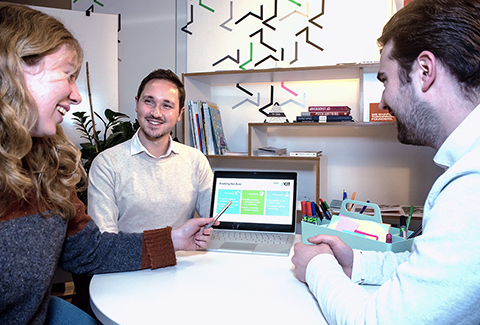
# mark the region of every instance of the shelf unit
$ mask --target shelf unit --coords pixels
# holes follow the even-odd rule
[[[221,111],[227,140],[230,150],[248,152],[248,156],[208,156],[213,168],[274,169],[303,170],[311,176],[302,176],[303,181],[299,182],[299,195],[321,197],[329,201],[340,197],[343,188],[350,192],[357,191],[357,199],[383,204],[423,205],[429,189],[442,170],[432,164],[434,149],[402,145],[397,141],[395,124],[391,122],[381,123],[359,122],[329,123],[262,123],[263,119],[257,112],[258,107],[250,103],[240,110],[232,107],[247,96],[236,88],[237,83],[248,89],[266,88],[273,84],[280,94],[280,83],[303,90],[309,95],[302,110],[311,105],[349,105],[357,121],[363,121],[370,103],[379,101],[383,86],[375,79],[379,64],[346,64],[332,66],[236,71],[224,71],[197,73],[187,73],[183,75],[188,100],[208,100],[217,103]],[[253,157],[252,152],[260,146],[284,147],[288,150],[323,150],[323,156],[316,161],[294,157]],[[303,186],[308,178],[315,179],[315,190],[305,190]],[[189,143],[190,134],[188,121],[184,120],[184,139]],[[285,113],[299,115],[290,106],[286,106]]]
[[[221,97],[226,97],[230,95],[224,93],[222,89],[216,92],[216,88],[227,85],[231,86],[249,84],[276,84],[292,82],[314,82],[318,81],[336,84],[335,88],[340,83],[347,81],[353,82],[355,95],[343,96],[339,103],[345,104],[345,97],[350,97],[349,103],[358,121],[364,121],[367,113],[367,102],[378,101],[381,87],[376,80],[376,74],[378,70],[378,64],[374,63],[366,64],[341,64],[325,66],[289,68],[258,69],[248,70],[237,70],[206,72],[195,72],[182,74],[182,79],[186,89],[187,99],[196,100],[211,100],[223,107],[224,102]],[[181,135],[188,141],[190,135],[187,120],[181,119],[181,132],[176,133]],[[318,104],[318,99],[314,97],[306,101],[305,106]],[[332,105],[340,99],[331,98],[326,100]],[[322,94],[322,100],[324,100],[328,94]],[[330,94],[337,97],[337,94]],[[305,87],[304,83],[301,87]]]

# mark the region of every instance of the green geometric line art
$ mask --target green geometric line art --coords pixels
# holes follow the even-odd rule
[[[199,0],[199,5],[204,8],[212,12],[215,12],[215,10],[203,4],[202,5],[202,0]]]
[[[74,0],[73,3],[75,3],[79,0]]]
[[[95,3],[101,6],[101,7],[105,7],[103,6],[105,5],[96,0],[94,0],[94,4]]]
[[[240,69],[245,70],[247,69],[243,67],[252,61],[253,59],[253,44],[251,41],[250,46],[250,59],[244,63],[239,66]]]
[[[292,0],[287,0],[290,2],[300,7],[303,6],[301,4],[297,2]]]

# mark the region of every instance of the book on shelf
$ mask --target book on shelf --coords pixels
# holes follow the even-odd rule
[[[291,151],[289,154],[290,156],[295,157],[319,157],[322,155],[322,151]]]
[[[218,107],[215,103],[209,103],[210,114],[212,125],[213,133],[216,149],[217,154],[221,155],[229,152],[228,146],[224,132],[220,111]]]
[[[237,152],[227,151],[229,152],[224,152],[223,156],[248,156],[248,152]]]
[[[212,122],[210,114],[209,104],[206,102],[201,101],[200,103],[202,110],[205,136],[206,142],[205,140],[206,146],[206,154],[210,155],[214,155],[217,154],[215,148],[215,144],[213,134]]]
[[[379,106],[379,103],[370,103],[370,116],[369,121],[372,122],[388,122],[395,121],[395,117],[390,114],[388,110],[381,109]]]
[[[296,122],[302,123],[303,122],[317,123],[336,122],[354,122],[353,117],[349,115],[350,116],[297,116],[296,118]]]
[[[190,124],[191,128],[192,144],[193,146],[201,151],[206,154],[205,140],[204,125],[202,117],[202,113],[200,112],[199,103],[200,102],[196,101],[188,100],[187,104],[189,112]]]
[[[309,112],[316,112],[335,111],[345,111],[349,112],[351,111],[350,107],[346,106],[336,106],[332,105],[334,106],[309,106],[308,109]]]
[[[260,147],[256,149],[258,150],[254,150],[254,155],[257,156],[283,156],[287,155],[287,149],[285,148],[280,148],[268,146],[266,147]]]
[[[351,112],[347,111],[322,111],[320,112],[301,112],[301,116],[349,116]]]
[[[228,148],[224,132],[219,108],[215,103],[200,101],[194,101],[190,100],[187,102],[188,110],[188,116],[190,120],[191,142],[193,146],[201,151],[206,155],[219,155],[228,152]]]

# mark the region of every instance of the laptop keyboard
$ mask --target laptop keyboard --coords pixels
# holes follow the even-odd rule
[[[277,234],[267,233],[251,232],[229,231],[215,230],[213,234],[212,239],[217,240],[231,241],[246,242],[256,243],[279,244],[285,244],[288,240],[288,234]]]

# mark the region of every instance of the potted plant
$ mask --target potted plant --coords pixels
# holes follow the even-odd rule
[[[88,142],[80,143],[82,158],[82,162],[85,170],[88,174],[91,165],[95,157],[101,152],[105,150],[132,138],[139,126],[137,119],[133,124],[129,119],[129,116],[123,113],[114,111],[107,108],[104,113],[105,120],[96,112],[91,116],[86,115],[86,112],[73,112],[74,117],[73,119],[77,130],[81,132],[81,138],[86,139]],[[95,115],[103,123],[104,127],[103,136],[99,137],[101,132],[96,130]],[[87,200],[87,191],[85,190],[77,194],[86,206]],[[85,184],[79,184],[80,187]]]

